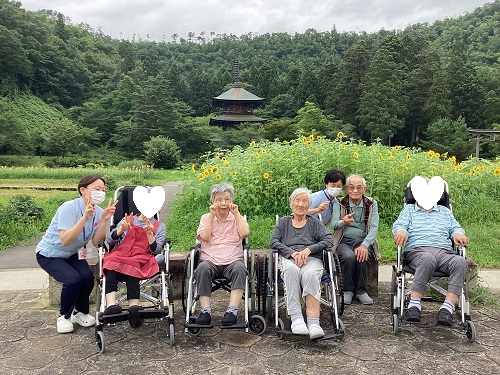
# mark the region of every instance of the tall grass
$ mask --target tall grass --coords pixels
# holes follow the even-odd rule
[[[195,233],[201,214],[208,212],[209,202],[208,192],[212,184],[223,181],[231,183],[235,186],[235,201],[242,213],[248,215],[251,232],[251,244],[253,248],[268,248],[275,215],[289,214],[288,197],[296,187],[304,186],[314,191],[322,188],[325,171],[332,168],[343,170],[346,175],[353,173],[362,174],[367,180],[367,195],[374,197],[379,203],[381,222],[379,237],[382,242],[382,259],[388,261],[394,259],[395,252],[390,229],[402,208],[402,199],[407,183],[417,174],[428,178],[438,174],[449,183],[454,213],[471,239],[469,253],[481,266],[490,267],[500,266],[500,252],[498,248],[500,237],[498,218],[500,214],[500,205],[492,203],[500,196],[500,163],[474,158],[458,163],[455,158],[433,152],[410,148],[385,146],[378,144],[368,146],[363,143],[345,140],[340,132],[336,140],[330,140],[310,135],[291,142],[271,142],[259,144],[254,142],[247,148],[237,147],[225,153],[218,152],[207,154],[200,163],[191,167],[191,179],[184,184],[182,195],[173,206],[171,219],[167,225],[168,233],[183,251],[195,240]]]

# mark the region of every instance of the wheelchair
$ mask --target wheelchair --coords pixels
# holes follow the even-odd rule
[[[172,282],[169,267],[170,239],[166,238],[161,252],[164,262],[159,262],[159,266],[160,272],[148,279],[141,280],[140,285],[140,299],[147,301],[143,306],[143,310],[138,313],[141,320],[166,321],[169,340],[169,344],[173,346],[175,342],[174,323],[174,302]],[[105,343],[104,326],[110,326],[119,322],[128,321],[129,317],[128,310],[124,309],[121,313],[115,314],[105,315],[106,302],[105,293],[106,277],[103,271],[103,263],[104,255],[109,251],[104,243],[99,249],[99,269],[98,286],[96,294],[96,304],[101,303],[96,315],[95,337],[100,353],[104,353],[106,347]],[[116,189],[114,193],[114,200],[118,200],[115,213],[111,219],[110,230],[113,230],[123,217],[129,213],[139,213],[133,199],[133,191],[136,186],[121,186]],[[121,305],[127,300],[126,295],[118,297],[115,304]],[[118,293],[125,288],[125,283],[120,282],[118,286]],[[159,220],[159,214],[157,213],[154,218]]]
[[[397,334],[402,324],[410,324],[425,325],[428,323],[422,322],[418,323],[412,322],[406,322],[403,318],[403,314],[407,307],[410,301],[410,287],[414,276],[415,270],[406,263],[403,254],[404,248],[398,245],[397,254],[397,264],[392,266],[391,289],[391,321],[393,334]],[[474,342],[476,337],[476,330],[474,324],[471,319],[467,284],[465,280],[462,290],[462,292],[457,301],[456,312],[461,321],[460,328],[464,331],[469,342]],[[441,285],[447,282],[449,275],[436,270],[427,286],[441,295],[446,296],[447,292]],[[444,181],[444,190],[442,195],[437,204],[452,209],[451,201],[449,195],[449,185]],[[404,205],[415,204],[416,202],[411,191],[410,184],[407,185],[403,201]],[[463,246],[454,246],[456,253],[466,259],[466,248]],[[421,300],[434,300],[434,298],[424,296]]]
[[[330,320],[333,328],[333,332],[327,333],[322,337],[315,340],[320,341],[331,339],[342,339],[346,330],[340,317],[344,312],[342,276],[340,262],[337,255],[330,249],[323,249],[323,258],[324,270],[321,279],[321,290],[320,305],[325,306],[328,310]],[[279,316],[280,310],[286,307],[286,297],[284,285],[278,263],[279,256],[278,252],[274,250],[270,250],[262,271],[264,282],[265,295],[263,299],[263,310],[268,322],[274,322],[275,333],[279,338],[283,338],[287,335],[293,334],[291,329],[285,329],[284,322]],[[279,219],[279,215],[276,215],[276,224]]]
[[[260,314],[260,303],[259,264],[259,256],[249,249],[248,239],[243,239],[244,260],[247,270],[247,274],[245,288],[243,295],[244,307],[244,323],[239,323],[227,326],[220,325],[220,329],[244,329],[246,333],[250,332],[259,335],[263,334],[266,330],[267,326],[265,319]],[[190,253],[187,257],[185,263],[182,278],[182,304],[185,315],[185,332],[193,336],[199,336],[204,329],[215,327],[212,322],[210,325],[202,325],[196,324],[196,309],[199,298],[197,294],[197,287],[194,272],[200,260],[200,253],[201,243],[198,242],[190,248]],[[217,277],[212,280],[212,293],[220,289],[231,292],[230,280],[223,277]]]

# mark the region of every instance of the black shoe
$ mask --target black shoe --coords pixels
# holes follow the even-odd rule
[[[196,320],[196,324],[203,325],[210,325],[211,323],[211,314],[207,312],[203,312],[205,313],[201,313]]]
[[[104,310],[104,315],[108,316],[122,313],[122,309],[121,306],[114,304],[109,306]]]
[[[443,308],[442,308],[438,311],[437,320],[437,324],[439,325],[448,326],[452,326],[453,319],[452,317],[452,313],[450,313],[447,309]]]
[[[142,325],[144,320],[140,316],[140,311],[143,310],[143,307],[138,305],[134,305],[130,307],[129,307],[128,311],[129,315],[129,323],[132,328],[138,328]]]
[[[412,306],[405,311],[403,315],[403,320],[409,322],[413,322],[417,323],[421,322],[421,311],[416,306]]]
[[[224,326],[228,326],[236,324],[237,320],[237,316],[230,312],[226,312],[223,317],[221,323]]]

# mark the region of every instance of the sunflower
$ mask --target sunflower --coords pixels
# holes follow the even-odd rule
[[[321,136],[317,136],[316,140],[317,138],[317,141],[322,141],[323,137]]]
[[[353,152],[353,157],[357,159],[359,158],[359,154],[357,152]]]
[[[251,143],[251,147],[256,147],[257,146],[255,141],[252,141]]]
[[[427,154],[428,154],[428,156],[432,158],[434,155],[435,154],[434,151],[430,150],[429,150]]]
[[[264,154],[268,151],[265,149],[261,149],[261,153]]]
[[[312,145],[311,141],[307,141],[306,144],[306,145],[310,147]]]
[[[192,172],[195,172],[196,171],[195,166],[195,165],[193,162],[191,169]]]
[[[265,172],[263,175],[264,180],[265,179],[268,179],[269,177],[269,173]]]
[[[309,140],[313,141],[315,137],[313,136],[315,135],[311,134],[309,136]]]
[[[210,172],[208,169],[204,171],[204,175],[207,176],[211,173]]]
[[[213,173],[217,172],[219,168],[220,167],[214,166],[212,170]]]
[[[496,176],[500,176],[500,168],[497,167],[494,171],[493,174]]]
[[[340,144],[341,149],[344,150],[345,150],[346,147],[345,144],[341,143],[343,144]]]
[[[256,153],[255,156],[255,158],[260,158],[260,154],[258,153]]]
[[[340,130],[337,134],[337,138],[340,139],[342,139],[344,137],[344,133],[341,131]]]
[[[204,174],[202,173],[199,174],[199,179],[200,181],[204,179]]]
[[[218,152],[216,152],[215,155],[216,158],[218,159],[220,155],[220,153]]]
[[[224,156],[220,159],[224,162],[227,162],[227,158]]]
[[[219,174],[217,174],[215,178],[218,182],[221,178],[221,175]]]

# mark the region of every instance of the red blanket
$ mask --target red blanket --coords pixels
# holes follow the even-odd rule
[[[148,240],[145,230],[141,227],[136,226],[132,226],[127,232],[124,240],[111,252],[105,255],[103,261],[103,270],[113,270],[120,273],[143,279],[150,278],[160,271],[154,255],[150,252]]]

